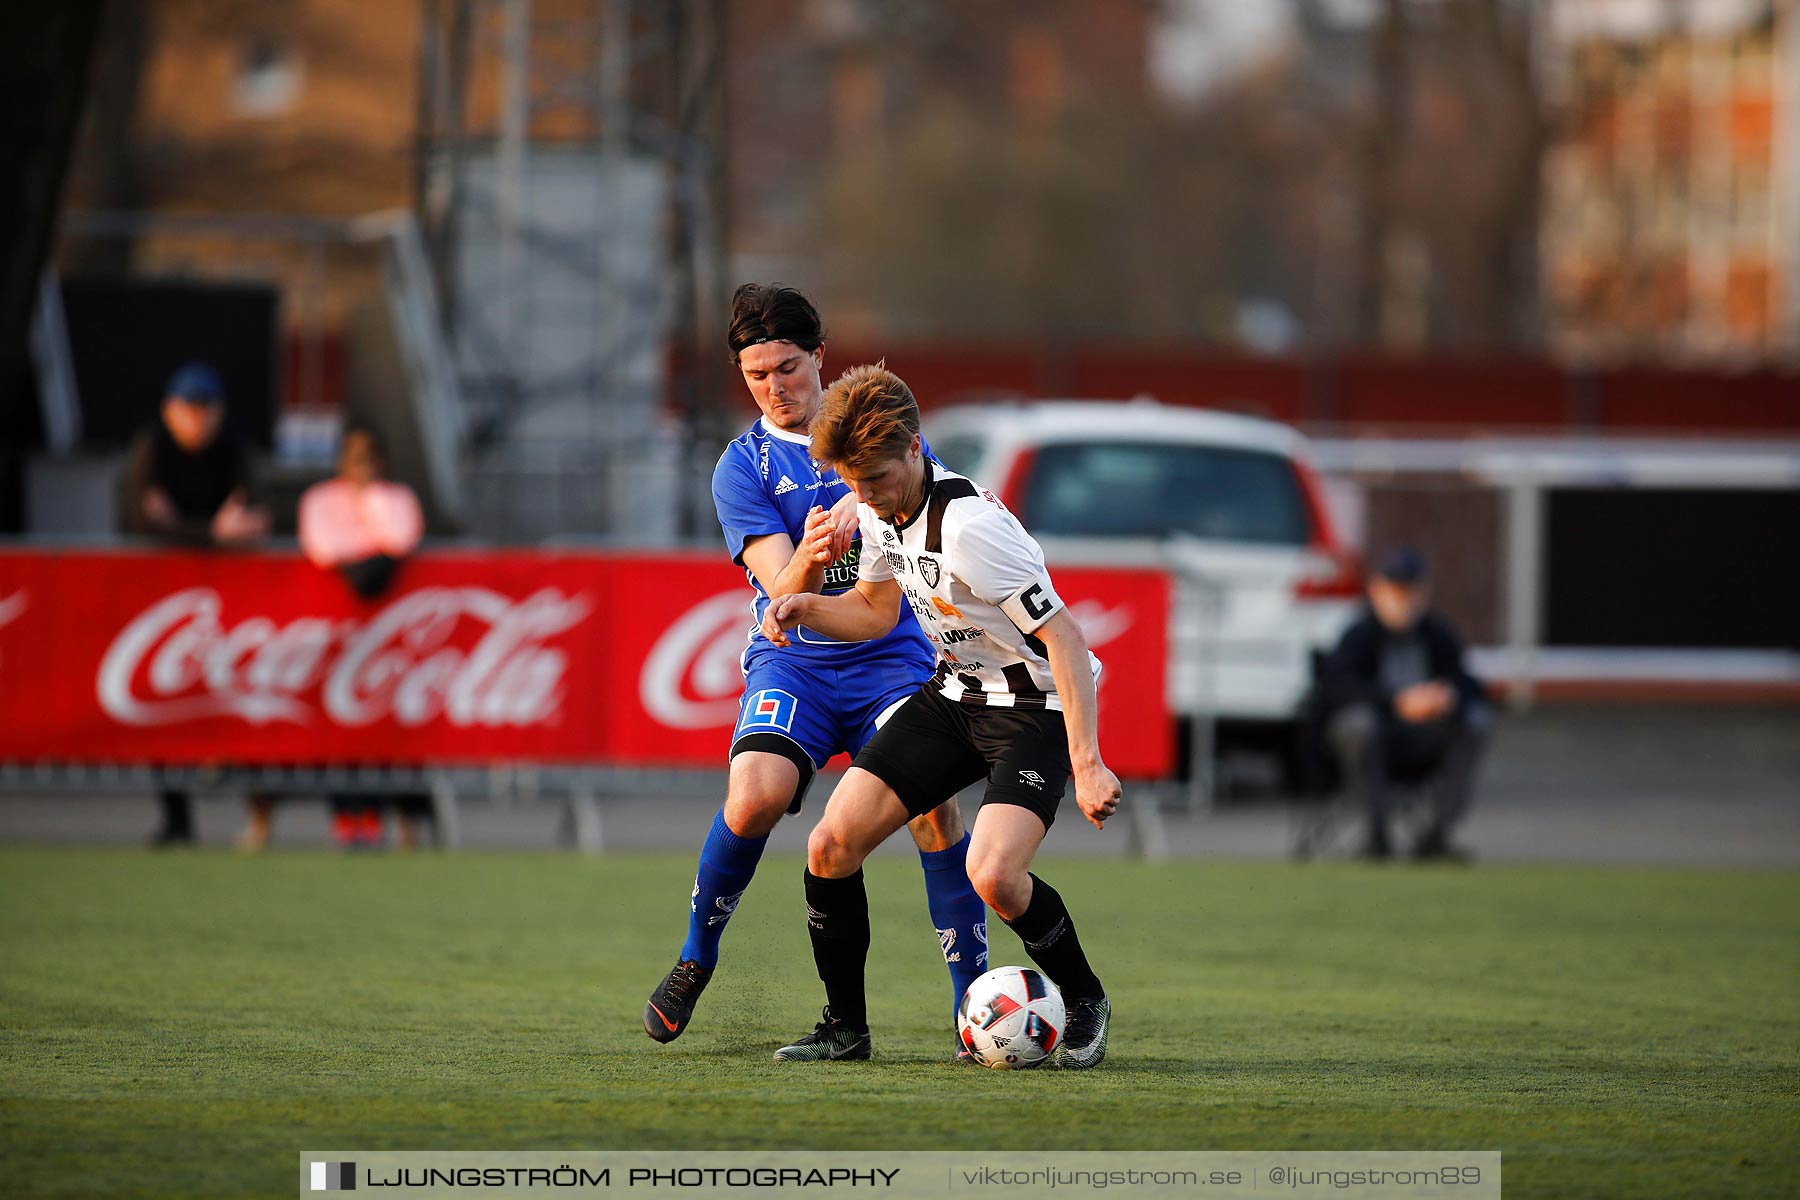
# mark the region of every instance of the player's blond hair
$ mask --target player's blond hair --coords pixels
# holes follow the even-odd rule
[[[886,463],[904,456],[920,428],[920,412],[915,398],[907,384],[888,369],[883,362],[851,368],[830,385],[811,424],[810,453],[815,460],[859,476],[878,473]]]

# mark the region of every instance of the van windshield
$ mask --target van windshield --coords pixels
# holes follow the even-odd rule
[[[1020,502],[1021,520],[1032,534],[1101,537],[1164,537],[1182,533],[1197,538],[1281,545],[1306,545],[1310,525],[1298,479],[1288,459],[1276,453],[1203,445],[1110,442],[1094,444],[1054,443],[1038,449]]]

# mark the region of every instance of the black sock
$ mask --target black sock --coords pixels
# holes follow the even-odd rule
[[[805,898],[808,911],[808,927],[819,977],[825,986],[832,1019],[860,1031],[867,1029],[865,967],[871,934],[863,873],[860,869],[845,879],[829,879],[816,876],[808,870],[805,875]]]
[[[187,791],[168,790],[159,793],[163,822],[160,836],[167,840],[190,841],[194,840],[191,797]]]
[[[1021,939],[1032,959],[1069,999],[1099,999],[1105,991],[1090,966],[1079,941],[1073,921],[1060,895],[1047,883],[1032,874],[1033,890],[1028,907],[1017,919],[1005,922]]]

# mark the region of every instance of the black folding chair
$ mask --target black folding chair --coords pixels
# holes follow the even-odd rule
[[[1314,649],[1310,661],[1311,682],[1300,709],[1293,750],[1297,785],[1289,805],[1291,833],[1290,854],[1296,860],[1337,857],[1361,847],[1357,838],[1366,826],[1367,814],[1360,791],[1345,776],[1328,736],[1331,713],[1324,683],[1325,651]],[[1425,785],[1428,776],[1422,773],[1415,777],[1397,776],[1389,814],[1394,831],[1404,838],[1415,836],[1430,818]]]

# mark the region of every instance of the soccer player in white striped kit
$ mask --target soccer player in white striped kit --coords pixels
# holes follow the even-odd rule
[[[864,747],[834,792],[809,841],[805,882],[809,932],[829,1004],[816,1030],[775,1052],[776,1061],[866,1060],[871,1054],[863,973],[871,936],[861,863],[889,835],[983,777],[988,783],[968,854],[968,875],[978,894],[1021,938],[1033,960],[1063,991],[1070,1019],[1051,1061],[1062,1068],[1092,1068],[1104,1058],[1110,1006],[1059,893],[1029,870],[1072,775],[1080,812],[1098,828],[1117,811],[1121,783],[1102,761],[1097,734],[1097,660],[1051,584],[1040,547],[992,493],[936,465],[922,451],[918,405],[906,383],[879,365],[854,368],[831,386],[811,427],[811,456],[836,471],[857,498],[864,545],[856,587],[833,595],[793,594],[768,605],[763,635],[778,646],[798,624],[847,641],[881,637],[894,627],[906,603],[939,651],[938,670]]]

